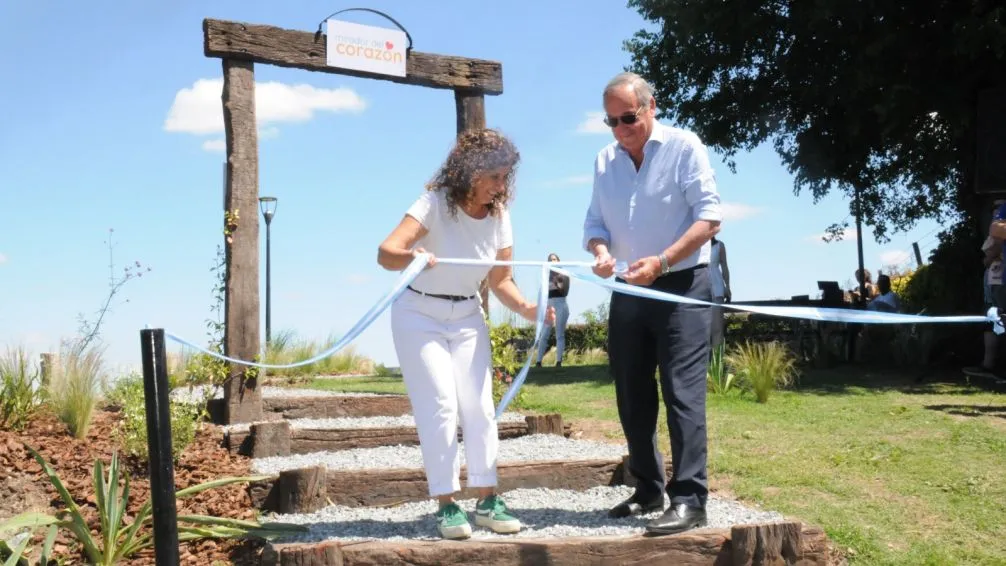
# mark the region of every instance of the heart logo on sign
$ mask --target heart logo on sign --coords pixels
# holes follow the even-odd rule
[[[386,49],[390,51],[391,50],[394,48],[394,44],[392,42],[388,41],[385,44]]]

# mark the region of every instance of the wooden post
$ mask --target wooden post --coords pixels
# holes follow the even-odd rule
[[[485,98],[483,92],[464,89],[454,89],[457,124],[457,133],[460,134],[467,130],[481,129],[486,127],[485,104]],[[488,319],[489,311],[489,295],[488,280],[482,280],[479,292],[483,310]]]
[[[278,511],[283,514],[292,513],[309,513],[324,507],[327,502],[327,469],[321,465],[309,468],[290,470],[281,472],[278,479],[279,487],[279,498]]]
[[[53,367],[54,353],[41,353],[39,365],[40,369],[40,376],[41,384],[44,388],[49,385],[54,365]]]
[[[258,160],[254,73],[253,62],[224,58],[223,63],[224,83],[222,97],[227,153],[227,179],[226,200],[228,213],[238,218],[232,218],[225,244],[226,254],[226,273],[224,350],[226,355],[243,360],[254,360],[260,351],[259,328],[259,271]],[[262,404],[257,379],[248,377],[250,367],[231,363],[225,387],[225,422],[229,424],[262,420]]]
[[[289,421],[284,420],[251,424],[249,433],[250,437],[250,458],[260,458],[278,456],[288,456],[291,452],[291,429]]]
[[[525,418],[528,428],[528,435],[539,434],[552,434],[564,436],[564,428],[561,414],[551,414],[547,415],[529,415]]]
[[[732,566],[779,566],[795,564],[802,558],[802,531],[801,524],[797,522],[786,522],[750,525],[738,525],[731,528]]]

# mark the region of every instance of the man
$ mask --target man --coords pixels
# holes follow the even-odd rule
[[[900,302],[897,294],[892,291],[892,283],[890,277],[882,274],[878,278],[877,284],[878,290],[878,294],[867,306],[867,310],[873,311],[895,313],[900,312]]]
[[[613,276],[616,261],[627,262],[628,270],[619,274],[619,281],[707,301],[712,299],[709,273],[710,239],[718,233],[722,215],[712,170],[705,147],[693,133],[657,123],[652,88],[637,74],[623,73],[613,78],[602,93],[606,120],[616,140],[600,151],[596,159],[593,195],[584,223],[584,245],[596,258],[594,273],[603,278]],[[645,527],[652,534],[671,534],[706,524],[707,475],[706,378],[710,348],[711,308],[635,297],[613,292],[609,312],[609,363],[616,385],[618,411],[629,450],[629,470],[638,481],[634,495],[608,512],[614,518],[662,511],[665,487],[671,499],[671,508]],[[672,476],[665,486],[665,468],[657,446],[658,396],[654,374],[657,367],[670,430]]]

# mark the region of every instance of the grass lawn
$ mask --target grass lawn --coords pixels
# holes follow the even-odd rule
[[[851,564],[894,565],[1006,564],[1006,396],[956,382],[958,375],[949,373],[945,382],[916,384],[910,376],[855,367],[806,372],[795,389],[774,393],[767,404],[756,404],[752,395],[736,393],[709,397],[710,478],[713,489],[825,528],[830,538],[847,554]],[[597,423],[613,441],[621,441],[613,390],[605,365],[534,369],[525,386],[529,412],[559,412],[575,424]],[[314,381],[308,387],[350,391],[404,392],[400,378],[352,378]],[[660,437],[665,454],[669,454],[665,425]]]

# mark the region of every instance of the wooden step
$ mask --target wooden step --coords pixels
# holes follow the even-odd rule
[[[407,395],[390,394],[369,396],[345,395],[335,395],[311,397],[263,397],[263,406],[264,420],[311,418],[359,417],[378,416],[394,416],[411,413],[411,404]],[[223,399],[214,399],[209,402],[207,408],[212,422],[223,423]]]
[[[625,472],[624,458],[569,461],[517,461],[498,464],[498,490],[504,491],[520,488],[548,488],[581,491],[598,486],[632,485],[631,475]],[[424,469],[326,470],[325,496],[333,503],[350,507],[383,506],[429,499],[428,487]],[[264,511],[280,512],[280,475],[269,480],[253,483],[248,487],[254,507]],[[460,498],[476,497],[475,490],[465,488],[461,493]],[[461,467],[461,484],[466,482],[466,466]],[[297,474],[297,470],[280,474]]]
[[[262,555],[261,566],[311,565],[318,566],[422,566],[476,564],[483,566],[535,566],[545,564],[552,566],[619,565],[749,566],[770,565],[827,566],[830,555],[828,540],[822,529],[796,522],[738,525],[728,529],[699,529],[672,536],[650,537],[639,535],[624,537],[506,538],[460,541],[380,541],[341,543],[337,541],[295,544],[268,544]]]
[[[321,429],[317,428],[289,428],[288,432],[277,435],[271,430],[285,425],[275,423],[257,423],[246,429],[231,430],[224,433],[224,445],[229,451],[247,456],[262,457],[364,448],[395,445],[419,445],[419,440],[415,427]],[[537,425],[544,417],[557,429],[561,429],[565,438],[571,435],[571,425],[562,423],[560,415],[528,416],[524,422],[502,422],[498,424],[498,438],[509,439],[528,435],[532,429],[541,430]],[[458,437],[463,440],[463,433],[459,428]]]

